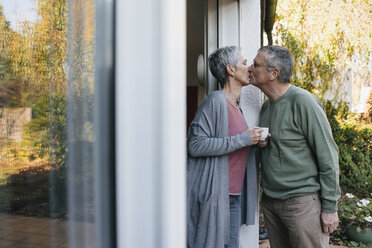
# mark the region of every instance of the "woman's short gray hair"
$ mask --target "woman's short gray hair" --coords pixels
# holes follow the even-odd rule
[[[238,62],[241,51],[241,48],[236,46],[226,46],[228,47],[223,47],[216,50],[210,55],[208,59],[209,63],[209,67],[212,74],[217,80],[221,87],[222,88],[224,88],[225,83],[227,82],[228,76],[226,68],[229,64],[234,67],[236,67]]]
[[[271,71],[273,69],[279,69],[280,73],[278,77],[279,81],[288,83],[290,82],[293,71],[294,65],[294,61],[293,57],[288,49],[283,47],[277,46],[264,46],[257,51],[260,52],[267,52],[265,59],[268,65],[268,71]]]

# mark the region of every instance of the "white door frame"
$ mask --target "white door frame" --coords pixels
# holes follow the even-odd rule
[[[186,241],[186,158],[185,135],[186,121],[186,0],[161,0],[157,1],[147,0],[136,1],[128,0],[116,1],[116,80],[116,149],[117,247],[144,247],[149,248],[162,247],[166,248],[185,247]]]
[[[256,53],[260,46],[260,22],[260,0],[251,1],[253,0],[219,0],[218,17],[218,33],[219,47],[234,45],[243,47],[243,54],[247,57],[249,63],[251,63]],[[260,90],[252,86],[247,86],[242,89],[240,104],[249,127],[258,126],[258,121],[261,103]],[[240,248],[258,248],[259,221],[257,212],[255,225],[242,225],[240,231]]]

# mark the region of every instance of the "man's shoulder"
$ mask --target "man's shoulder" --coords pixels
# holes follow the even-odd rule
[[[261,107],[261,111],[262,110],[266,109],[270,102],[269,98],[268,100],[267,98],[263,103]]]
[[[292,100],[294,104],[296,104],[310,106],[314,104],[320,104],[321,106],[321,102],[312,94],[308,91],[302,88],[294,86],[290,86],[292,87],[292,91],[290,97]]]

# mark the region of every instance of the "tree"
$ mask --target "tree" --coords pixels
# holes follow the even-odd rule
[[[371,65],[372,59],[371,55],[372,49],[372,31],[370,24],[372,17],[372,6],[368,0],[289,0],[287,1],[278,1],[277,16],[277,21],[274,29],[275,43],[286,46],[291,50],[297,61],[294,76],[294,82],[310,91],[323,100],[329,100],[336,104],[342,101],[350,103],[352,98],[355,99],[359,97],[359,86],[372,86],[372,70]]]
[[[2,6],[0,6],[0,107],[9,106],[13,106],[17,104],[19,97],[20,91],[20,82],[14,76],[11,65],[12,62],[8,47],[11,45],[11,37],[17,34],[10,28],[9,22],[5,18],[2,12]]]

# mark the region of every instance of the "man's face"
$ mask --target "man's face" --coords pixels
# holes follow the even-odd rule
[[[249,67],[248,72],[249,70],[249,77],[250,83],[258,87],[259,87],[269,82],[269,77],[270,73],[267,68],[268,65],[265,59],[265,57],[267,54],[267,52],[259,52],[253,61],[253,64]]]
[[[249,80],[249,75],[248,70],[249,66],[246,57],[241,54],[240,53],[239,59],[237,63],[234,74],[235,79],[242,83],[242,85],[247,85],[250,83]]]

